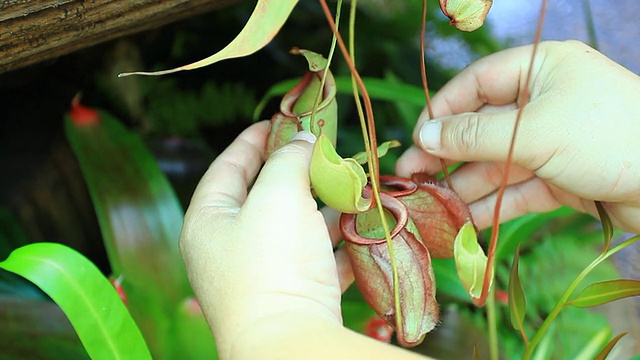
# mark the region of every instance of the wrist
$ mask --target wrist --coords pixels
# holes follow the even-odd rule
[[[238,357],[232,354],[246,347],[261,346],[268,345],[264,342],[272,343],[267,339],[272,336],[281,338],[286,330],[292,326],[292,322],[298,324],[298,320],[302,320],[302,324],[313,328],[312,323],[319,322],[326,324],[332,324],[337,328],[343,328],[338,299],[334,309],[317,300],[295,296],[279,294],[257,296],[250,296],[238,301],[227,302],[226,305],[218,303],[210,314],[205,313],[216,341],[219,355],[221,359],[237,358],[241,359],[250,357]]]
[[[341,320],[331,316],[298,311],[292,311],[286,313],[262,317],[254,322],[248,324],[238,331],[230,343],[226,356],[218,346],[220,359],[230,359],[239,360],[260,358],[265,360],[272,359],[291,359],[304,358],[309,359],[309,353],[313,347],[309,342],[316,342],[320,333],[322,338],[328,334],[335,334],[345,330],[342,325]],[[327,358],[319,356],[316,358]]]
[[[332,316],[326,316],[304,312],[289,312],[277,316],[265,317],[240,332],[230,345],[226,354],[220,353],[220,358],[224,360],[228,359],[241,360],[258,358],[267,360],[272,359],[349,359],[354,358],[411,360],[430,359],[400,348],[384,343],[352,331],[342,326],[341,321],[337,320]]]

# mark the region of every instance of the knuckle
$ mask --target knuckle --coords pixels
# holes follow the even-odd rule
[[[464,121],[460,122],[459,127],[456,132],[457,137],[454,141],[456,147],[467,152],[473,152],[477,150],[480,141],[479,136],[479,122],[480,120],[478,114],[470,114]]]

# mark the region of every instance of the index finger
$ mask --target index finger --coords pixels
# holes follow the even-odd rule
[[[433,98],[432,104],[435,118],[467,112],[475,112],[485,105],[505,105],[518,102],[518,99],[524,88],[527,73],[533,51],[533,45],[528,45],[498,52],[480,59],[467,67],[441,88]]]
[[[208,206],[231,208],[240,208],[247,196],[249,185],[253,182],[265,159],[264,147],[269,127],[268,120],[255,124],[244,130],[213,162],[203,176],[194,192],[191,202],[190,207],[197,208]]]

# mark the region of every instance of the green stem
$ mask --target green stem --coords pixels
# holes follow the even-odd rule
[[[317,113],[318,107],[320,103],[323,96],[324,88],[329,71],[330,65],[334,55],[336,46],[337,40],[335,35],[333,35],[330,50],[327,59],[327,64],[324,70],[322,80],[312,108],[312,113],[310,119],[310,127],[315,134],[319,134],[319,129],[316,129],[315,117]],[[336,12],[336,16],[335,21],[337,27],[339,26],[342,6],[342,0],[338,0]]]
[[[599,49],[599,46],[596,32],[594,22],[594,20],[591,7],[590,0],[583,0],[583,7],[585,10],[585,19],[587,28],[589,43],[594,49]]]
[[[373,192],[388,248],[392,271],[394,302],[394,307],[396,315],[396,332],[402,333],[402,321],[401,304],[399,290],[399,277],[393,244],[390,234],[390,230],[386,219],[380,197],[380,192],[377,174],[377,155],[372,150],[372,145],[377,147],[377,144],[372,144],[370,140],[370,132],[375,133],[375,129],[368,129],[359,95],[356,78],[354,74],[351,75],[354,99],[359,116],[370,175]],[[355,65],[355,20],[357,0],[352,0],[350,9],[349,32],[349,50],[351,62]]]
[[[536,347],[542,339],[553,321],[564,307],[567,303],[568,299],[572,295],[576,288],[593,269],[612,255],[629,245],[640,239],[640,235],[636,235],[611,249],[606,252],[601,254],[590,264],[572,281],[545,320],[534,336],[526,347],[522,359],[526,360],[530,359]]]
[[[495,291],[493,289],[489,295],[487,301],[486,307],[487,313],[488,333],[489,337],[489,342],[490,360],[499,360],[499,352],[497,328],[497,316],[495,295]]]

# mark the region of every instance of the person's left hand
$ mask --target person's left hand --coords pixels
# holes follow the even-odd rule
[[[265,121],[249,127],[214,161],[198,185],[186,214],[180,244],[191,284],[214,334],[221,357],[226,359],[233,347],[241,345],[243,334],[257,321],[287,313],[324,317],[341,325],[340,301],[342,291],[354,280],[346,256],[341,251],[333,252],[333,247],[340,239],[337,223],[337,214],[326,211],[320,212],[311,194],[308,175],[312,144],[307,141],[294,141],[274,152],[263,167],[265,142],[269,126]]]

